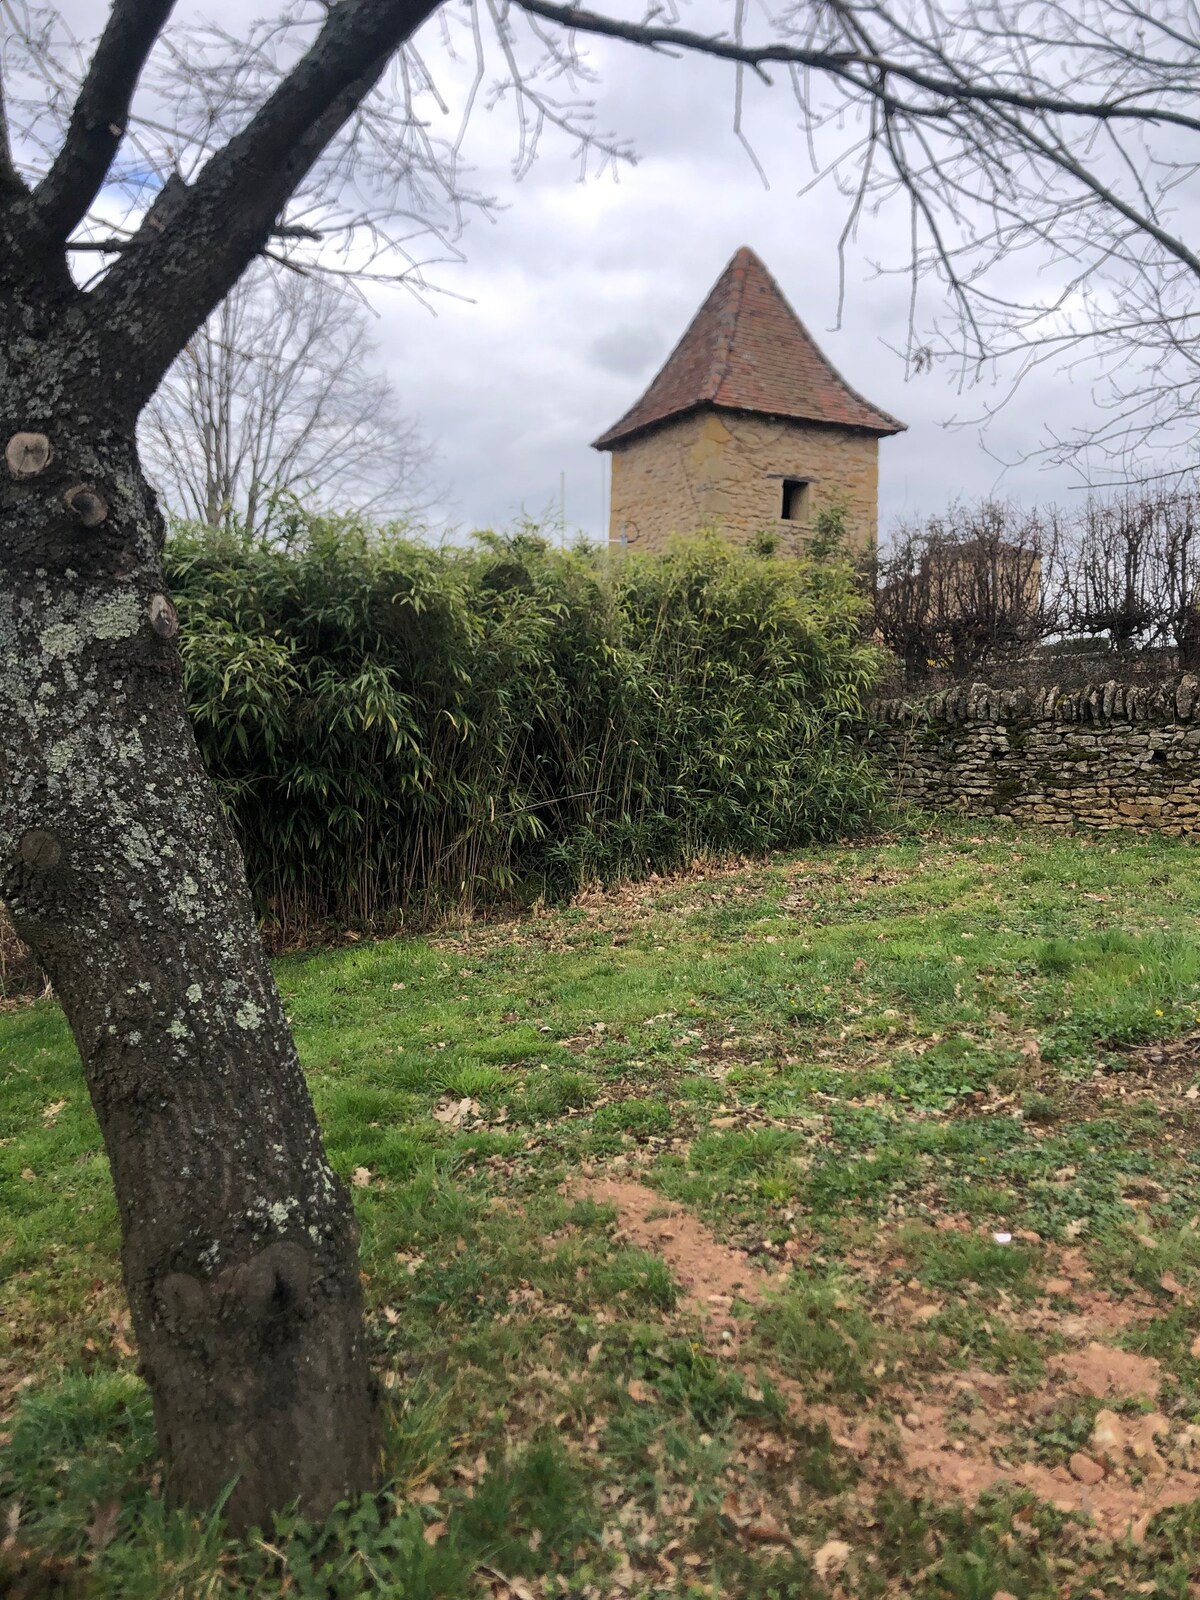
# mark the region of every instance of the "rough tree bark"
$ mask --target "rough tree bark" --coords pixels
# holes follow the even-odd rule
[[[108,1154],[121,1218],[124,1281],[174,1497],[208,1506],[236,1476],[227,1514],[236,1527],[259,1521],[296,1498],[316,1516],[346,1493],[370,1487],[378,1470],[374,1402],[363,1342],[355,1226],[348,1196],[329,1168],[281,1004],[255,928],[238,850],[201,765],[183,704],[175,613],[161,580],[162,518],[137,461],[132,408],[65,270],[36,285],[4,283],[0,303],[0,722],[0,892],[19,932],[44,962],[69,1017]]]

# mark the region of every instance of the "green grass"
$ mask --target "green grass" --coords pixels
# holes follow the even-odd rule
[[[287,1517],[264,1539],[230,1542],[219,1522],[167,1509],[119,1286],[117,1224],[104,1157],[62,1015],[48,1002],[0,1014],[0,1592],[33,1596],[474,1596],[521,1584],[531,1595],[825,1596],[815,1556],[832,1537],[850,1544],[846,1596],[1066,1600],[1128,1590],[1185,1600],[1200,1569],[1200,1510],[1159,1513],[1140,1546],[1098,1537],[1079,1520],[1001,1488],[975,1506],[961,1505],[903,1467],[897,1426],[913,1405],[940,1404],[968,1450],[978,1449],[958,1400],[986,1374],[1005,1387],[1006,1458],[1055,1466],[1086,1445],[1096,1405],[1051,1380],[1097,1293],[1137,1311],[1103,1337],[1162,1364],[1160,1407],[1176,1435],[1200,1421],[1200,1199],[1200,1100],[1187,1098],[1200,1058],[1173,1043],[1200,1029],[1200,875],[1189,843],[1114,834],[1042,834],[991,825],[946,827],[659,882],[514,922],[284,959],[276,968],[335,1167],[370,1174],[357,1189],[372,1348],[387,1407],[387,1490],[314,1529]],[[587,1192],[588,1177],[635,1181],[688,1210],[772,1282],[755,1305],[732,1298],[726,1339],[705,1325],[666,1258]]]

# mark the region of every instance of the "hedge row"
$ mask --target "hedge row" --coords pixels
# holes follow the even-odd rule
[[[862,606],[848,570],[736,550],[714,539],[683,543],[665,556],[610,560],[604,552],[555,550],[533,533],[479,537],[469,548],[437,548],[373,533],[351,520],[314,519],[285,546],[180,534],[168,544],[169,579],[181,612],[186,689],[199,742],[242,841],[251,882],[262,917],[285,935],[328,921],[383,926],[406,914],[568,892],[582,883],[669,867],[702,852],[756,852],[837,834],[863,823],[876,799],[876,778],[848,735],[877,664],[862,635]]]

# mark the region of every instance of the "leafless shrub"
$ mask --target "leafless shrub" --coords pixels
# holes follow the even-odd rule
[[[958,504],[920,524],[899,526],[878,566],[875,605],[876,631],[914,677],[941,670],[956,676],[1027,655],[1042,644],[1091,644],[1118,652],[1167,651],[1182,668],[1200,665],[1200,492],[1190,487],[1088,502],[1076,512],[1024,510],[1007,503]]]
[[[1175,647],[1183,665],[1194,664],[1200,644],[1196,621],[1197,584],[1200,579],[1200,496],[1190,488],[1178,491],[1126,496],[1110,502],[1090,501],[1077,519],[1067,589],[1066,625],[1071,634],[1103,638],[1120,651],[1140,647]]]
[[[889,553],[879,563],[874,619],[880,636],[914,674],[921,675],[940,665],[960,674],[996,657],[1023,652],[1053,629],[1056,620],[1048,611],[1043,573],[1056,565],[1057,522],[1005,503],[985,501],[975,505],[955,504],[943,515],[898,530]]]

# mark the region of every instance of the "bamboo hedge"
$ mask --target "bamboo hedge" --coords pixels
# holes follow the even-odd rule
[[[530,529],[441,549],[372,530],[353,519],[302,518],[284,543],[182,531],[168,543],[169,580],[181,614],[185,684],[197,737],[242,843],[257,905],[265,923],[286,938],[326,925],[392,926],[402,917],[567,893],[584,883],[670,868],[702,852],[759,852],[843,833],[864,824],[878,798],[877,779],[850,735],[878,662],[863,633],[863,605],[849,569],[834,562],[785,560],[709,538],[683,542],[657,558],[556,549]]]

